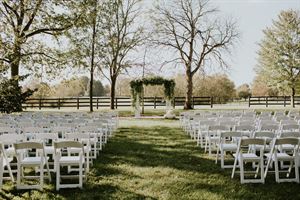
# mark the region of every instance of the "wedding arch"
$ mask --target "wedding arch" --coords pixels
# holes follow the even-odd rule
[[[166,101],[166,111],[170,110],[171,108],[171,103],[174,97],[175,80],[171,79],[165,79],[162,77],[149,77],[147,78],[137,79],[130,82],[132,98],[132,106],[134,107],[135,111],[135,117],[140,117],[141,110],[140,108],[140,104],[142,95],[144,88],[144,84],[145,86],[150,85],[163,85],[164,87],[164,94]]]

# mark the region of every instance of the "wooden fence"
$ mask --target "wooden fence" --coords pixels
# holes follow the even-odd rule
[[[88,97],[70,97],[68,98],[31,98],[27,99],[25,103],[23,104],[23,108],[40,108],[38,109],[47,108],[58,108],[58,109],[67,107],[80,109],[81,108],[90,106],[90,102]],[[152,107],[155,109],[160,106],[165,106],[166,103],[163,97],[144,97],[143,103],[145,107]],[[110,97],[93,97],[93,107],[97,109],[105,107],[108,108],[110,107]],[[192,106],[205,105],[213,107],[213,98],[209,97],[192,97]],[[115,97],[115,108],[122,107],[131,107],[131,97]],[[175,108],[179,106],[183,106],[185,101],[185,97],[174,97],[174,101],[172,103],[173,107]]]
[[[283,106],[285,107],[291,105],[291,97],[289,96],[257,96],[255,97],[249,97],[248,105],[249,107],[257,105],[260,105],[268,107],[269,106]],[[300,96],[295,96],[294,100],[294,104],[296,105],[300,105]]]

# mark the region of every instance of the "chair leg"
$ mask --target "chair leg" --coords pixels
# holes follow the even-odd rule
[[[261,173],[261,177],[262,183],[265,183],[264,172],[264,163],[263,158],[261,158],[260,163]]]
[[[224,157],[225,153],[222,149],[221,151],[221,168],[224,168]]]
[[[45,163],[41,162],[40,169],[40,186],[42,189],[44,182],[44,164]]]
[[[4,169],[3,164],[3,157],[0,157],[0,189],[2,187],[3,183],[3,173]]]
[[[59,191],[60,187],[60,167],[58,163],[56,165],[56,190]]]
[[[243,159],[240,158],[240,163],[239,161],[240,169],[240,178],[241,184],[245,183],[244,178],[244,163]]]
[[[238,153],[237,151],[236,156],[234,162],[234,166],[233,166],[231,178],[234,178],[236,168],[238,159]]]
[[[17,164],[17,189],[21,184],[21,172],[22,174],[21,170],[22,172],[22,166],[21,168],[19,161]]]
[[[275,176],[276,182],[279,182],[279,172],[278,161],[276,157],[275,159],[277,160],[274,161],[275,169]]]
[[[218,147],[216,154],[216,158],[215,163],[216,165],[218,163],[219,149]],[[222,151],[221,154],[222,156]]]
[[[296,182],[299,183],[299,160],[296,156],[295,161],[295,174]]]

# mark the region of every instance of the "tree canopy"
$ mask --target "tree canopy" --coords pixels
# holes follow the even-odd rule
[[[262,75],[267,81],[268,85],[278,88],[282,88],[287,87],[290,89],[290,93],[293,98],[296,92],[296,87],[299,83],[300,69],[300,12],[296,10],[287,10],[280,13],[277,20],[274,20],[272,26],[268,27],[263,31],[264,35],[263,39],[260,43],[260,49],[258,53],[259,58],[258,59],[259,63],[257,67],[257,73]]]

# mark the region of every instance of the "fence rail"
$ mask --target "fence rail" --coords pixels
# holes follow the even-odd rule
[[[30,98],[23,104],[23,108],[36,108],[40,109],[45,108],[56,108],[58,109],[66,107],[74,108],[81,109],[79,108],[89,107],[90,105],[89,97],[70,97],[66,98]],[[283,106],[285,107],[291,105],[291,96],[256,96],[254,97],[249,97],[248,102],[236,99],[230,99],[226,101],[227,103],[242,102],[242,104],[249,107],[254,106]],[[208,106],[212,107],[217,104],[226,104],[226,103],[217,98],[209,97],[192,97],[192,106]],[[155,109],[162,106],[166,106],[165,97],[144,97],[142,104],[146,107],[152,107]],[[97,109],[102,108],[110,108],[110,97],[93,97],[93,107]],[[115,108],[122,107],[131,107],[131,97],[116,97],[114,103],[115,101]],[[185,97],[174,97],[172,104],[174,108],[184,106]],[[295,96],[294,101],[294,105],[300,105],[300,96]]]
[[[70,107],[79,109],[83,107],[89,107],[90,105],[89,97],[70,97],[66,98],[31,98],[27,99],[25,103],[23,104],[23,108],[36,108],[40,109],[45,108],[58,108],[58,109],[66,107]],[[166,106],[166,103],[164,97],[144,97],[143,102],[144,107],[152,107],[155,109],[160,106]],[[207,105],[213,108],[213,98],[209,97],[192,97],[192,106]],[[110,97],[93,97],[93,107],[97,109],[105,107],[110,107]],[[122,107],[131,107],[131,97],[116,97],[114,103],[115,101],[115,108]],[[172,104],[174,108],[179,106],[183,106],[185,101],[185,97],[174,97]]]
[[[262,105],[268,107],[268,106],[277,105],[287,107],[285,106],[291,105],[291,97],[289,96],[258,96],[254,97],[249,97],[249,107],[253,106],[254,105]],[[294,105],[300,105],[300,96],[295,96],[294,99]]]

